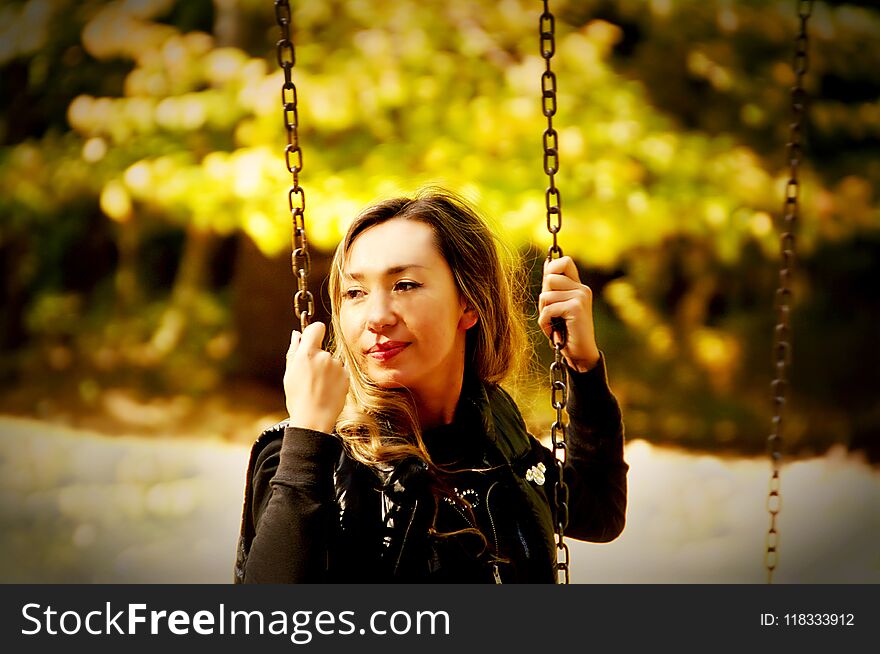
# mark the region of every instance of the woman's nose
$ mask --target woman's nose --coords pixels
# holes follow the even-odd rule
[[[378,331],[395,323],[397,318],[389,294],[378,292],[372,292],[367,300],[366,327],[372,331]]]

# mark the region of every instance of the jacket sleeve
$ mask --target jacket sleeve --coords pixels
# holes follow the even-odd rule
[[[567,433],[568,451],[563,470],[564,479],[569,489],[569,519],[565,534],[576,539],[594,542],[608,542],[620,535],[624,528],[627,499],[627,472],[629,467],[624,460],[624,430],[620,407],[608,384],[604,354],[600,354],[600,361],[589,371],[580,373],[568,368],[569,389],[567,411],[570,419]],[[547,490],[552,497],[552,487]]]
[[[338,513],[333,482],[333,470],[340,451],[338,439],[326,433],[287,426],[283,438],[270,441],[260,453],[255,463],[252,479],[253,490],[248,519],[252,520],[255,532],[244,565],[244,583],[310,583],[326,581],[328,553]]]

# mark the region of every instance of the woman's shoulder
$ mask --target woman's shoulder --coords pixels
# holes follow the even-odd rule
[[[262,443],[264,444],[274,440],[280,439],[283,437],[285,430],[290,424],[289,418],[280,421],[265,429],[261,432],[254,443],[254,448]]]
[[[518,406],[510,393],[499,385],[490,385],[486,384],[486,394],[491,420],[490,437],[508,461],[517,459],[525,455],[531,448],[531,440],[526,424]]]
[[[525,423],[518,406],[512,395],[500,385],[494,384],[486,384],[486,396],[493,415],[496,419],[501,418],[512,421],[523,428],[525,428]]]
[[[251,447],[250,459],[254,463],[260,460],[264,460],[274,454],[280,452],[282,442],[285,430],[289,425],[289,419],[284,419],[265,429],[261,432]]]

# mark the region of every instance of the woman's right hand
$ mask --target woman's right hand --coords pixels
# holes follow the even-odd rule
[[[286,361],[286,368],[283,380],[286,404],[291,426],[331,433],[344,406],[349,386],[349,374],[342,363],[321,348],[326,326],[319,321],[308,325],[301,334],[298,330],[293,331]]]

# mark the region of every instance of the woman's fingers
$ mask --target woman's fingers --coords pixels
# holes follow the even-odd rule
[[[547,305],[540,311],[538,322],[539,326],[548,339],[552,339],[552,320],[557,317],[565,320],[567,332],[566,344],[562,351],[570,367],[581,372],[591,369],[599,360],[599,352],[592,323],[592,317],[590,309],[582,304],[578,298],[573,298],[568,300],[555,302]]]
[[[539,294],[538,303],[538,308],[539,312],[546,306],[552,304],[572,299],[576,299],[584,293],[579,289],[572,289],[570,290],[561,290],[545,291]]]
[[[326,328],[324,323],[316,322],[307,326],[301,334],[293,331],[284,379],[285,400],[292,425],[329,433],[333,430],[337,419],[344,407],[350,380],[349,372],[340,361],[321,348]]]
[[[302,337],[300,341],[300,347],[302,347],[307,355],[322,349],[322,344],[326,328],[324,322],[312,322],[303,331]]]
[[[544,315],[544,309],[552,309],[550,317],[561,317],[568,321],[576,319],[580,320],[582,316],[592,321],[592,291],[584,285],[578,285],[574,289],[544,291],[539,295],[538,304],[539,315]],[[546,334],[550,337],[550,333],[544,329]]]
[[[549,274],[553,274],[565,276],[574,282],[580,284],[580,279],[578,271],[573,259],[567,255],[559,258],[549,260],[545,259],[543,270],[545,277]]]
[[[568,290],[586,286],[579,282],[571,279],[570,277],[560,274],[551,273],[549,274],[545,274],[542,280],[542,291],[559,290]]]
[[[542,291],[539,296],[538,306],[539,314],[538,325],[548,339],[553,339],[552,320],[559,317],[565,321],[567,335],[566,344],[562,351],[569,365],[575,370],[582,371],[590,369],[599,360],[599,352],[595,340],[592,311],[592,289],[581,283],[577,268],[571,258],[567,256],[552,260],[545,260],[542,282]]]
[[[550,338],[552,333],[551,322],[554,317],[563,318],[567,323],[578,318],[581,312],[580,304],[576,298],[570,298],[570,299],[558,301],[551,304],[546,304],[540,310],[538,321],[539,326],[547,337]]]
[[[310,356],[321,349],[326,328],[323,322],[315,322],[309,324],[301,334],[298,330],[292,330],[291,340],[286,359],[290,360],[300,349],[306,356]]]
[[[301,338],[301,333],[297,330],[293,330],[291,336],[290,344],[288,349],[287,356],[288,360],[295,354],[299,346]]]

